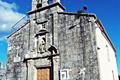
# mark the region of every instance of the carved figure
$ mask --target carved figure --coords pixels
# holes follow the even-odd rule
[[[38,39],[38,52],[41,53],[45,52],[46,50],[46,41],[44,36],[39,36]]]
[[[47,48],[46,50],[46,43],[47,45],[46,40],[46,33],[47,33],[49,32],[45,29],[41,29],[35,36],[37,39],[35,42],[37,41],[37,52],[40,53],[46,52]]]

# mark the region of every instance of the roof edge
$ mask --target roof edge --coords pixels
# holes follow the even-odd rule
[[[95,17],[93,18],[97,19],[96,15],[93,13],[83,13],[71,12],[58,12],[58,14],[63,14],[74,15],[78,15],[79,13],[79,16],[86,16]]]
[[[13,35],[18,31],[28,24],[30,21],[28,22],[21,27],[19,28],[15,31],[6,37],[9,38]]]
[[[115,52],[116,54],[116,50],[115,47],[112,42],[110,38],[104,28],[103,25],[100,20],[97,20],[97,22],[100,26],[101,31],[104,33],[110,44]]]
[[[32,11],[27,12],[28,15],[29,13],[29,15],[34,13],[40,11],[53,7],[57,5],[63,9],[64,10],[66,9],[64,7],[61,3],[57,2],[55,3],[53,3],[47,6],[43,7],[40,8]]]

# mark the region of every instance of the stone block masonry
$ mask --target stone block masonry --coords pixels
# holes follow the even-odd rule
[[[44,5],[38,8],[35,8],[37,4],[35,0],[33,0],[32,8],[34,8],[28,14],[30,18],[29,22],[27,23],[11,35],[8,38],[8,44],[7,65],[7,75],[6,73],[7,80],[41,80],[45,79],[54,80],[101,80],[100,77],[100,72],[98,56],[96,40],[96,16],[92,14],[86,13],[70,13],[64,12],[64,8],[59,2],[61,1],[57,0],[54,0],[54,3],[46,5],[47,0],[45,0],[45,4],[43,2],[40,4],[44,4]],[[41,75],[46,75],[45,78]]]

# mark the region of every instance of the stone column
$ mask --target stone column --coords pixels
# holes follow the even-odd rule
[[[35,80],[35,76],[36,78],[35,74],[34,61],[33,60],[29,60],[27,61],[28,69],[27,70],[28,76],[27,80]]]
[[[32,0],[32,10],[38,9],[36,8],[37,2],[36,0]]]
[[[32,10],[36,10],[37,9],[37,5],[39,1],[37,0],[32,0]],[[42,6],[40,7],[42,7],[48,6],[48,0],[42,0],[42,3],[41,1]]]
[[[59,56],[55,56],[57,57],[53,57],[53,62],[54,66],[53,70],[54,68],[54,80],[59,80],[59,67],[60,69],[59,65],[60,67],[59,63],[60,65],[59,60],[60,59]]]

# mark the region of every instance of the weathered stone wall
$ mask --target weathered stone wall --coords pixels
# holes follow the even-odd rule
[[[7,80],[17,80],[15,79],[20,80],[25,80],[26,76],[26,65],[23,61],[24,59],[24,55],[27,53],[28,49],[29,44],[28,46],[29,40],[29,24],[26,24],[25,26],[18,31],[16,32],[8,38],[8,47],[7,62],[7,73],[6,77],[7,75]],[[14,59],[16,56],[18,52],[18,56],[22,59],[20,59],[20,62],[14,62]]]
[[[83,80],[100,80],[99,77],[98,62],[96,48],[95,34],[95,30],[94,21],[93,23],[94,18],[88,16],[82,15],[78,17],[76,14],[68,14],[56,13],[58,12],[62,12],[63,10],[58,4],[49,8],[45,9],[41,9],[34,12],[30,14],[30,22],[24,26],[8,38],[9,46],[8,51],[7,70],[7,80],[36,80],[36,69],[40,67],[51,67],[53,72],[53,76],[54,80],[59,80],[60,76],[62,70],[66,69],[69,70],[69,80],[82,80],[82,78],[86,78]],[[41,54],[36,52],[35,49],[35,36],[41,29],[41,27],[46,29],[49,33],[46,34],[47,40],[46,41],[47,48],[46,52],[45,52]],[[57,53],[53,53],[53,54],[48,51],[48,48],[53,45],[56,49],[57,47]],[[17,53],[20,58],[21,58],[20,62],[14,62],[14,56],[15,58]],[[84,69],[85,75],[80,75],[82,69]],[[49,58],[51,58],[51,53],[53,57],[52,56],[53,61]]]
[[[58,54],[60,53],[54,53],[52,54],[56,56],[53,57],[53,60],[51,61],[50,57],[52,53],[51,54],[48,50],[49,47],[53,45],[54,46],[57,48],[58,46],[58,34],[57,36],[58,30],[57,32],[58,28],[58,19],[57,15],[58,16],[57,12],[62,12],[63,10],[58,6],[54,6],[56,7],[52,7],[41,11],[38,11],[30,15],[31,19],[30,24],[31,24],[30,31],[30,50],[29,48],[30,53],[27,53],[33,55],[33,52],[35,55],[34,49],[33,51],[34,47],[35,44],[34,43],[35,35],[39,32],[41,28],[40,29],[41,25],[43,29],[44,27],[49,33],[46,34],[47,40],[46,38],[47,42],[46,44],[47,46],[47,51],[45,53],[41,54],[38,53],[36,57],[30,57],[33,59],[27,60],[28,66],[28,80],[36,80],[35,77],[31,76],[32,74],[36,74],[35,70],[38,68],[43,67],[50,67],[54,70],[51,71],[53,76],[51,76],[55,79],[53,80],[59,80],[59,58]]]
[[[51,45],[58,45],[57,40],[57,34],[56,36],[57,31],[56,24],[57,26],[57,12],[61,11],[61,12],[63,11],[58,5],[41,11],[38,11],[32,14],[30,14],[30,22],[11,35],[8,39],[8,45],[9,43],[8,50],[7,67],[7,80],[36,80],[36,69],[40,67],[52,67],[51,62],[49,58],[50,58],[51,53],[49,52],[48,51],[43,54],[37,54],[35,50],[35,35],[41,30],[41,26],[46,29],[49,33],[45,36],[47,36],[47,45],[48,49]],[[53,76],[55,80],[59,79],[59,56],[54,56],[53,61],[54,66],[53,69],[54,69],[53,72],[55,76]],[[18,56],[22,59],[21,60],[20,62],[14,62],[14,59],[16,56],[18,52]],[[25,56],[27,55],[28,55],[26,59]],[[54,21],[55,19],[56,21]],[[43,63],[45,64],[42,64]]]
[[[95,29],[94,22],[90,21],[90,17],[88,16],[84,16],[76,17],[75,15],[71,15],[59,14],[59,21],[58,19],[60,26],[59,25],[58,36],[58,41],[59,45],[58,47],[60,54],[60,68],[61,70],[68,69],[69,71],[69,80],[84,80],[82,79],[84,76],[82,75],[80,75],[81,70],[85,68],[85,78],[83,79],[86,80],[100,80],[99,76],[98,63],[96,48],[95,33]]]

